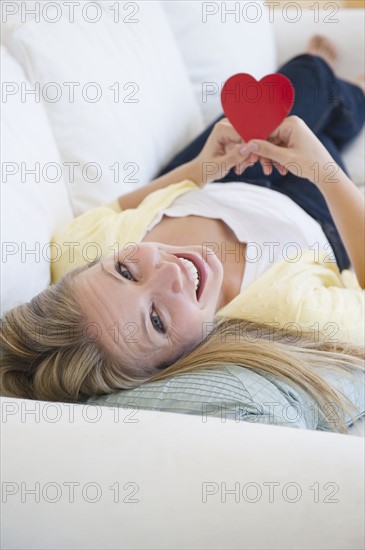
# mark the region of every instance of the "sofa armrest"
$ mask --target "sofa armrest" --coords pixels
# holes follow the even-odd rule
[[[363,548],[364,440],[354,436],[240,422],[234,417],[211,417],[140,410],[134,406],[124,409],[78,404],[1,398],[2,414],[2,547],[29,549],[64,548],[91,549],[111,548],[118,549],[236,549],[269,548],[296,549]]]
[[[365,10],[359,9],[334,9],[335,3],[329,1],[327,10],[299,9],[272,8],[270,16],[273,23],[277,49],[277,61],[279,66],[291,58],[305,51],[306,46],[310,37],[315,34],[322,34],[332,39],[338,48],[339,56],[336,71],[341,78],[349,80],[364,72],[365,60],[364,52],[365,48],[364,40]],[[362,131],[344,152],[343,159],[351,178],[357,186],[365,191],[364,182],[365,165],[364,158],[365,134],[364,128]]]
[[[334,3],[330,2],[327,10],[300,9],[302,10],[279,8],[271,11],[271,17],[273,21],[277,47],[278,65],[282,64],[290,58],[303,52],[310,37],[315,34],[324,34],[333,40],[339,49],[338,74],[344,78],[351,78],[364,72],[365,59],[364,54],[365,49],[364,40],[365,10],[359,9],[343,9],[334,10]]]

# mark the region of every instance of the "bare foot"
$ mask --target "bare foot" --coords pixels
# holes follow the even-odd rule
[[[335,70],[335,65],[338,58],[338,52],[336,47],[332,41],[326,37],[322,35],[314,35],[310,40],[307,48],[307,52],[318,56],[322,58],[330,65],[333,70]],[[365,74],[360,74],[355,78],[351,80],[351,83],[356,85],[360,87],[365,95]]]
[[[309,41],[307,49],[307,53],[313,54],[318,56],[324,59],[330,66],[334,71],[336,62],[338,58],[338,52],[336,47],[332,41],[326,37],[322,35],[314,35]]]

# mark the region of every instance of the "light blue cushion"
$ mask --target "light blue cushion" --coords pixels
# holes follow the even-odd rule
[[[126,407],[131,406],[141,409],[200,415],[205,422],[209,416],[221,417],[222,421],[228,420],[256,422],[311,429],[330,430],[331,426],[325,422],[314,402],[306,393],[298,390],[272,375],[261,375],[256,371],[238,366],[223,366],[213,370],[201,370],[193,373],[176,375],[162,381],[150,382],[132,390],[124,390],[110,395],[90,398],[86,403],[98,405]],[[365,414],[364,381],[364,374],[360,372],[352,382],[336,374],[320,371],[328,380],[347,395],[359,408],[358,414],[353,418],[347,417],[347,424],[351,425],[355,420]]]

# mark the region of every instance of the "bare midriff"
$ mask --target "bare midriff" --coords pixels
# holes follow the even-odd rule
[[[183,217],[172,217],[164,215],[158,224],[150,230],[142,240],[146,242],[158,242],[166,244],[179,246],[200,245],[206,246],[208,243],[212,246],[216,254],[222,263],[224,271],[222,287],[223,293],[223,306],[228,303],[239,294],[245,270],[245,263],[246,243],[240,242],[237,238],[235,234],[223,220],[192,215]]]

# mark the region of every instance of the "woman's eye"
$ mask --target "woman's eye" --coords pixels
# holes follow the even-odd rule
[[[152,324],[156,331],[157,331],[164,334],[166,333],[166,330],[163,323],[161,319],[154,309],[153,307],[150,316]],[[155,314],[152,313],[154,312]]]
[[[123,277],[129,280],[134,280],[134,278],[132,274],[124,265],[119,262],[118,261],[115,265],[115,268],[118,273]]]
[[[161,333],[165,334],[166,330],[163,322],[160,317],[157,313],[153,305],[152,307],[150,315],[151,322],[155,330]],[[116,271],[123,277],[129,280],[135,280],[132,274],[125,266],[125,265],[119,262],[115,262],[115,267]]]

